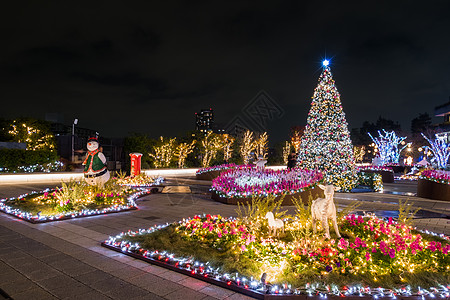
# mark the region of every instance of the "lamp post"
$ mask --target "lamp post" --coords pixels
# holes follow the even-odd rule
[[[77,126],[78,121],[78,120],[79,119],[75,118],[73,123],[72,130],[72,164],[74,161],[74,130],[76,124]]]

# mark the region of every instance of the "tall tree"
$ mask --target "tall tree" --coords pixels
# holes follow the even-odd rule
[[[13,141],[21,143],[26,143],[27,150],[43,150],[56,151],[56,143],[55,138],[53,134],[50,129],[50,123],[45,121],[29,118],[23,118],[14,120],[10,123],[9,132],[11,136]]]
[[[343,190],[350,190],[356,184],[356,174],[352,142],[351,142],[347,123],[343,109],[341,104],[340,95],[336,87],[329,67],[325,65],[319,79],[318,85],[315,89],[311,106],[307,119],[307,124],[301,140],[298,159],[299,166],[303,168],[314,169],[316,168],[324,172],[325,181],[339,187]]]
[[[242,159],[244,164],[248,164],[251,157],[252,152],[255,148],[255,142],[253,132],[246,130],[248,131],[244,132],[241,140],[241,144],[239,149],[240,151],[240,155]]]
[[[427,132],[427,130],[431,127],[432,121],[431,123],[431,118],[428,113],[420,113],[418,117],[414,118],[411,122],[411,132],[413,135],[421,135],[422,132]]]

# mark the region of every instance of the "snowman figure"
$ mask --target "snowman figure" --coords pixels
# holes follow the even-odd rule
[[[84,177],[86,182],[91,185],[97,185],[102,186],[110,179],[110,175],[107,169],[106,164],[106,159],[103,153],[99,149],[99,144],[97,138],[93,137],[88,139],[87,147],[88,151],[87,156],[83,164],[85,166],[84,173]]]

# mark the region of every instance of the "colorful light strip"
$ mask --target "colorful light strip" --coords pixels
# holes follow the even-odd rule
[[[278,285],[267,284],[261,280],[253,278],[248,278],[237,273],[230,274],[221,272],[219,268],[215,268],[211,267],[209,262],[202,262],[194,260],[190,258],[178,256],[167,251],[155,251],[143,248],[137,243],[128,241],[124,239],[127,236],[132,236],[148,234],[167,227],[169,223],[161,225],[156,225],[148,229],[140,229],[136,231],[123,232],[116,236],[104,241],[101,245],[112,250],[179,272],[192,277],[260,299],[264,299],[264,295],[305,295],[310,297],[323,298],[330,296],[349,297],[353,296],[378,298],[389,297],[393,299],[397,299],[397,297],[422,297],[423,300],[425,296],[432,298],[438,297],[443,298],[450,298],[450,285],[441,285],[427,289],[419,287],[414,292],[410,286],[389,289],[380,287],[374,288],[358,284],[353,286],[346,285],[341,288],[334,284],[324,286],[318,283],[309,283],[304,286],[295,288],[288,284],[276,284]],[[448,236],[427,231],[421,231],[449,240]],[[195,218],[195,217],[176,222],[173,224],[182,224]],[[196,217],[204,218],[205,215]]]
[[[32,223],[42,223],[84,217],[107,214],[120,212],[137,209],[135,201],[138,198],[150,193],[150,189],[146,188],[137,188],[138,191],[127,197],[127,205],[118,205],[105,208],[92,210],[86,209],[79,211],[75,211],[49,216],[42,216],[38,214],[35,215],[10,206],[3,203],[7,200],[19,200],[29,195],[39,194],[54,191],[51,189],[47,189],[40,192],[35,191],[21,195],[18,198],[0,199],[0,211]]]
[[[323,179],[322,173],[315,170],[303,170],[299,169],[289,170],[274,170],[266,169],[260,170],[250,167],[243,166],[238,169],[233,169],[226,171],[212,181],[211,190],[223,198],[245,198],[255,196],[264,196],[273,195],[277,196],[284,195],[290,195],[298,193],[314,187],[317,183]]]

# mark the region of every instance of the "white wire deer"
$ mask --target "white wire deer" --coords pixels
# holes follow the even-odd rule
[[[322,225],[325,230],[325,237],[330,239],[330,234],[329,230],[328,219],[332,220],[335,231],[338,237],[342,237],[341,236],[338,229],[336,217],[336,210],[335,205],[333,200],[334,192],[340,189],[339,187],[335,187],[332,185],[318,185],[323,191],[324,189],[325,198],[318,198],[312,202],[311,208],[313,232],[316,234],[316,220],[320,220]]]
[[[272,212],[268,212],[264,217],[268,219],[269,235],[272,235],[277,234],[277,230],[281,228],[284,233],[284,222],[280,219],[275,219],[273,214]]]

